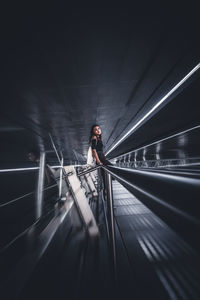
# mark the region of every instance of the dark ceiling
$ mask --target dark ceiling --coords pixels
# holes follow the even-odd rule
[[[191,11],[172,7],[145,7],[125,9],[94,9],[80,8],[75,10],[59,7],[46,9],[20,8],[7,9],[2,20],[2,29],[1,81],[3,84],[1,90],[1,119],[0,123],[1,155],[4,161],[10,162],[14,160],[21,163],[26,160],[25,153],[32,147],[38,146],[50,152],[52,148],[49,137],[50,132],[58,149],[62,150],[65,158],[65,164],[81,161],[82,155],[86,156],[90,128],[95,122],[102,127],[104,144],[106,151],[163,96],[193,68],[200,62],[199,33],[199,23],[194,6]],[[152,125],[148,126],[148,121],[136,138],[132,137],[128,144],[121,145],[112,156],[117,155],[142,145],[150,141],[198,122],[199,114],[197,109],[199,88],[197,75],[188,87],[183,87],[174,95],[170,99],[171,111],[167,108],[162,108],[163,116],[159,118],[160,111],[151,119]],[[181,109],[185,111],[182,121],[177,116]],[[187,121],[187,113],[190,108],[190,117]],[[173,106],[171,102],[180,103]],[[191,99],[187,98],[191,95],[195,95]]]

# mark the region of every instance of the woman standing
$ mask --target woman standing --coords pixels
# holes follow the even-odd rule
[[[106,158],[103,152],[103,145],[101,135],[101,130],[99,126],[100,125],[93,125],[91,129],[91,133],[90,137],[92,152],[93,156],[95,159],[97,164],[99,165],[103,165],[107,166],[108,165],[112,165],[112,163],[108,160]]]
[[[112,163],[108,160],[106,158],[103,152],[103,145],[101,135],[101,130],[99,125],[96,124],[92,126],[91,130],[90,139],[92,151],[93,157],[95,158],[97,166],[98,165],[106,165],[104,166],[112,165]],[[104,186],[104,190],[106,193],[105,184],[105,174],[103,168],[101,168],[102,177],[103,177]]]

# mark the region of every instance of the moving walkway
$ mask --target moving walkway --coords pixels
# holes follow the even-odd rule
[[[145,195],[146,189],[144,184],[143,191],[139,190],[136,174],[133,170],[116,167],[103,168],[107,175],[107,192],[105,196],[101,187],[100,177],[91,175],[90,168],[76,167],[66,168],[63,177],[65,184],[65,200],[60,199],[43,216],[1,249],[1,294],[4,299],[63,299],[109,299],[113,298],[118,299],[131,297],[137,299],[198,299],[200,294],[199,283],[200,258],[198,248],[198,243],[194,242],[194,238],[188,239],[190,232],[180,232],[180,226],[176,227],[174,219],[161,214],[170,208],[162,203],[163,208],[157,213],[157,207],[151,199],[152,195]],[[143,180],[147,175],[144,170]],[[198,223],[195,228],[198,232]],[[180,223],[184,226],[184,222]]]

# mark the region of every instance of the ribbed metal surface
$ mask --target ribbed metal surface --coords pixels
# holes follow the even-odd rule
[[[140,274],[140,279],[145,288],[145,281],[151,282],[152,286],[156,284],[150,274],[156,274],[161,286],[166,290],[168,299],[200,299],[200,258],[198,253],[196,252],[159,218],[153,213],[135,197],[117,182],[113,182],[113,194],[115,209],[115,214],[117,222],[126,250],[128,256],[133,268],[137,261],[137,270]],[[151,295],[151,291],[149,291],[149,298]]]

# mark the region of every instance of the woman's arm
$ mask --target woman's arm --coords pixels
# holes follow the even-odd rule
[[[98,156],[96,149],[97,142],[97,138],[98,137],[94,136],[92,138],[92,143],[91,148],[92,146],[92,152],[93,156],[96,160],[97,164],[100,165],[102,164]]]
[[[96,149],[92,149],[92,151],[93,155],[96,160],[97,164],[100,165],[102,164],[98,156]]]

